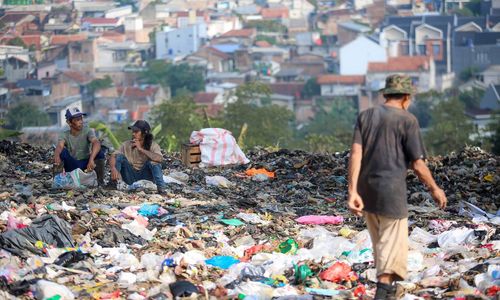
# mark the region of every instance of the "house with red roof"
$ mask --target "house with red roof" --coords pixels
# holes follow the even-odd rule
[[[369,62],[367,72],[366,81],[370,83],[371,90],[375,92],[384,87],[385,83],[385,79],[388,75],[396,73],[406,75],[411,77],[413,84],[419,93],[425,92],[436,88],[436,73],[434,59],[429,56],[400,56],[398,57],[389,57],[386,62]]]
[[[209,46],[206,46],[201,48],[196,52],[189,56],[184,59],[186,62],[192,65],[196,65],[206,67],[208,71],[219,72],[230,72],[234,70],[234,59],[231,53],[225,53],[213,47]]]
[[[289,17],[289,11],[288,7],[284,6],[275,6],[277,7],[262,8],[261,12],[260,13],[263,19],[266,20],[277,20],[288,19]]]
[[[358,96],[365,82],[365,76],[361,75],[345,75],[326,74],[317,76],[317,82],[321,88],[321,96],[327,96],[331,97],[340,96]]]
[[[194,102],[200,106],[202,111],[203,111],[210,117],[214,117],[221,113],[224,109],[224,103],[223,95],[220,93],[204,92],[200,92],[194,95]]]

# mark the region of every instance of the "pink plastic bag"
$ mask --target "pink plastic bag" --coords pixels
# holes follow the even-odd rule
[[[316,225],[327,224],[333,224],[335,225],[343,223],[343,217],[341,216],[327,216],[313,215],[309,215],[307,216],[303,216],[296,219],[297,222],[301,224],[312,224]]]

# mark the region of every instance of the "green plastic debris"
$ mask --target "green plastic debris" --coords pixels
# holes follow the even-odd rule
[[[220,219],[219,221],[224,224],[234,226],[240,226],[245,225],[245,223],[238,219]]]
[[[279,251],[284,254],[292,254],[292,255],[296,253],[299,247],[298,248],[298,243],[293,239],[289,239],[279,245]]]
[[[244,300],[242,299],[246,298],[246,295],[245,295],[241,293],[238,294],[238,299],[240,300]]]
[[[44,299],[46,300],[60,300],[61,298],[61,296],[59,295],[55,295],[49,298]]]
[[[295,281],[297,282],[301,282],[305,283],[307,279],[308,278],[314,276],[314,274],[312,270],[306,265],[304,264],[299,266],[294,264],[295,277]]]

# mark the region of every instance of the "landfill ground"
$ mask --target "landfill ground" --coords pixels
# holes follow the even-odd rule
[[[52,189],[52,150],[13,142],[0,141],[0,227],[0,299],[171,299],[176,296],[203,299],[372,299],[375,288],[375,276],[370,242],[363,219],[349,213],[346,206],[348,153],[320,154],[283,150],[272,152],[259,149],[247,153],[251,164],[224,168],[186,169],[177,156],[165,156],[164,173],[178,182],[168,184],[168,195],[157,195],[154,190],[126,191],[95,188],[79,190]],[[398,283],[398,297],[405,299],[498,299],[500,290],[500,185],[499,158],[476,148],[467,148],[460,152],[429,159],[429,167],[448,198],[448,206],[444,211],[437,208],[423,186],[412,172],[408,172],[409,232],[410,251],[408,280]],[[274,173],[274,178],[258,175],[247,175],[246,170],[262,168]],[[299,224],[306,223],[330,222],[322,225]]]

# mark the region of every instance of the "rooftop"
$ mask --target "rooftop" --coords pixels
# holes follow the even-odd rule
[[[238,37],[249,38],[256,34],[256,30],[252,28],[248,29],[237,29],[231,30],[221,35],[223,37]]]
[[[322,75],[318,76],[317,81],[318,85],[327,84],[363,84],[365,81],[365,76],[351,75],[338,75],[328,74],[326,75]]]
[[[390,57],[387,62],[372,62],[368,64],[368,72],[399,72],[412,71],[429,70],[429,62],[430,58],[426,56],[401,56],[399,57]]]

